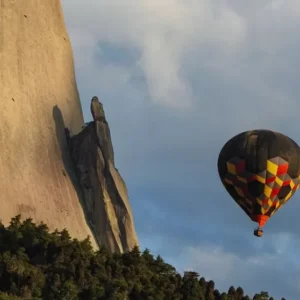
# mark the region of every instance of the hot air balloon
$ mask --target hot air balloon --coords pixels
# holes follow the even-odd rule
[[[253,221],[258,223],[258,227],[254,231],[254,235],[259,237],[263,236],[263,227],[266,223],[294,194],[299,187],[300,179],[300,149],[297,143],[288,137],[280,133],[268,130],[254,130],[241,133],[233,137],[224,145],[219,155],[218,162],[218,170],[220,178],[227,191],[235,201]]]

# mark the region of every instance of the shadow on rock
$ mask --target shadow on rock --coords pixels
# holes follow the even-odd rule
[[[66,135],[66,129],[63,116],[61,110],[56,104],[53,108],[53,119],[55,123],[56,132],[56,136],[59,146],[61,153],[64,166],[64,170],[62,170],[63,175],[69,177],[74,188],[80,201],[81,205],[83,209],[86,221],[90,228],[93,233],[93,229],[91,226],[86,212],[83,192],[79,182],[78,181],[74,164],[71,157]]]

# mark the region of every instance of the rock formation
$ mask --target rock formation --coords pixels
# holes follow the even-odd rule
[[[122,252],[132,249],[138,243],[135,231],[131,209],[128,198],[127,189],[125,184],[114,164],[114,155],[109,126],[106,120],[102,104],[99,102],[97,97],[93,97],[91,104],[91,110],[94,121],[85,126],[80,133],[68,139],[71,156],[75,164],[78,178],[84,193],[84,203],[86,214],[94,233],[95,238],[99,244],[108,245],[113,252]]]
[[[69,154],[64,128],[69,128],[71,136],[80,132],[83,124],[83,117],[75,78],[72,51],[63,16],[60,1],[56,0],[47,1],[33,0],[20,1],[0,0],[0,192],[0,217],[6,226],[14,215],[20,214],[24,217],[32,217],[35,222],[44,221],[51,230],[67,228],[72,236],[82,239],[90,235],[92,244],[97,248],[97,242],[86,218],[82,204],[84,194],[76,178],[74,166]],[[102,237],[106,235],[106,228],[97,228]],[[128,245],[132,245],[130,236],[122,236],[124,240],[128,239]],[[105,241],[105,238],[97,238],[98,241]],[[99,214],[99,220],[103,216]],[[121,220],[115,220],[116,224]]]

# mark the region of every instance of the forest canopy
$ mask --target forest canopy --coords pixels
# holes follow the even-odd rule
[[[230,287],[227,293],[219,291],[212,280],[208,281],[196,272],[186,272],[182,275],[178,273],[174,267],[164,261],[160,255],[154,257],[147,248],[141,252],[137,246],[132,251],[121,254],[111,253],[102,247],[97,251],[93,251],[89,238],[81,241],[71,238],[67,230],[50,232],[46,224],[35,224],[31,219],[21,220],[21,216],[19,215],[11,219],[10,225],[6,227],[0,222],[0,300],[38,299],[67,300],[157,300],[272,300],[268,293],[263,291],[251,298],[246,295],[241,287]]]

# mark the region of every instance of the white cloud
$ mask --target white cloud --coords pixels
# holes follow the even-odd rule
[[[234,268],[234,264],[240,259],[232,253],[226,253],[219,247],[209,247],[201,246],[199,247],[189,247],[185,250],[184,257],[188,260],[187,264],[187,268],[195,271],[199,270],[209,281],[211,279],[216,280],[226,280],[227,276],[231,274]]]
[[[300,43],[297,31],[300,20],[300,4],[295,0],[277,1],[252,1],[245,6],[240,6],[240,1],[210,0],[195,1],[163,0],[143,1],[133,0],[119,1],[89,0],[83,5],[82,1],[74,0],[62,0],[69,31],[75,54],[77,72],[91,74],[86,87],[100,94],[113,93],[111,87],[130,98],[139,97],[140,101],[148,99],[154,104],[177,109],[183,113],[199,111],[199,117],[209,123],[210,129],[218,118],[229,134],[238,132],[240,128],[244,129],[262,127],[280,129],[279,120],[283,121],[288,117],[297,118],[295,107],[299,107],[297,86],[291,87],[287,80],[288,76],[299,77],[299,70],[295,69],[297,48]],[[99,44],[107,43],[125,50],[136,49],[139,54],[129,65],[106,65],[99,58]],[[139,69],[146,83],[143,89],[136,92],[137,87],[131,82]],[[197,87],[205,82],[197,78],[204,77],[215,95],[207,95],[206,90]],[[245,119],[245,110],[250,117]],[[216,118],[210,118],[213,113]]]
[[[274,261],[279,258],[275,255],[268,255],[264,252],[259,256],[256,254],[247,258],[241,258],[237,255],[231,252],[226,252],[222,247],[213,245],[206,246],[192,247],[187,247],[184,252],[184,256],[187,261],[186,266],[191,269],[198,270],[210,280],[211,279],[218,281],[224,281],[228,284],[228,276],[230,276],[230,279],[236,281],[236,279],[240,278],[240,272],[243,272],[244,269],[249,271],[249,267],[252,269],[258,266],[262,267],[274,262]]]
[[[178,260],[179,268],[181,272],[184,270],[192,270],[200,273],[200,276],[204,276],[206,280],[212,280],[216,283],[216,287],[221,291],[227,291],[231,285],[236,287],[241,286],[248,295],[252,296],[256,293],[262,291],[267,291],[277,299],[282,296],[294,295],[298,290],[295,280],[300,277],[300,270],[295,267],[289,267],[289,269],[285,269],[289,260],[281,250],[283,250],[282,246],[279,246],[280,250],[278,254],[273,252],[269,253],[264,250],[253,252],[253,255],[246,257],[240,257],[236,254],[225,250],[222,246],[208,245],[200,245],[197,247],[185,247],[182,254]],[[291,237],[285,236],[285,244],[288,244]],[[279,238],[278,243],[282,242],[282,237]],[[285,247],[285,252],[288,250]]]
[[[196,49],[209,45],[218,51],[210,63],[217,57],[232,55],[242,46],[245,38],[245,25],[242,18],[224,3],[207,0],[203,1],[176,1],[172,0],[140,1],[135,0],[117,1],[88,1],[83,9],[82,1],[74,1],[64,0],[63,3],[75,52],[75,56],[80,68],[85,69],[92,67],[92,61],[87,62],[87,58],[93,57],[96,51],[95,44],[99,42],[109,42],[122,47],[135,47],[141,51],[141,57],[133,63],[142,68],[148,87],[149,95],[154,102],[181,108],[192,103],[193,99],[188,82],[180,72],[184,67],[185,56],[188,49]],[[128,68],[127,73],[131,74],[133,68]],[[85,61],[85,66],[81,63]]]

